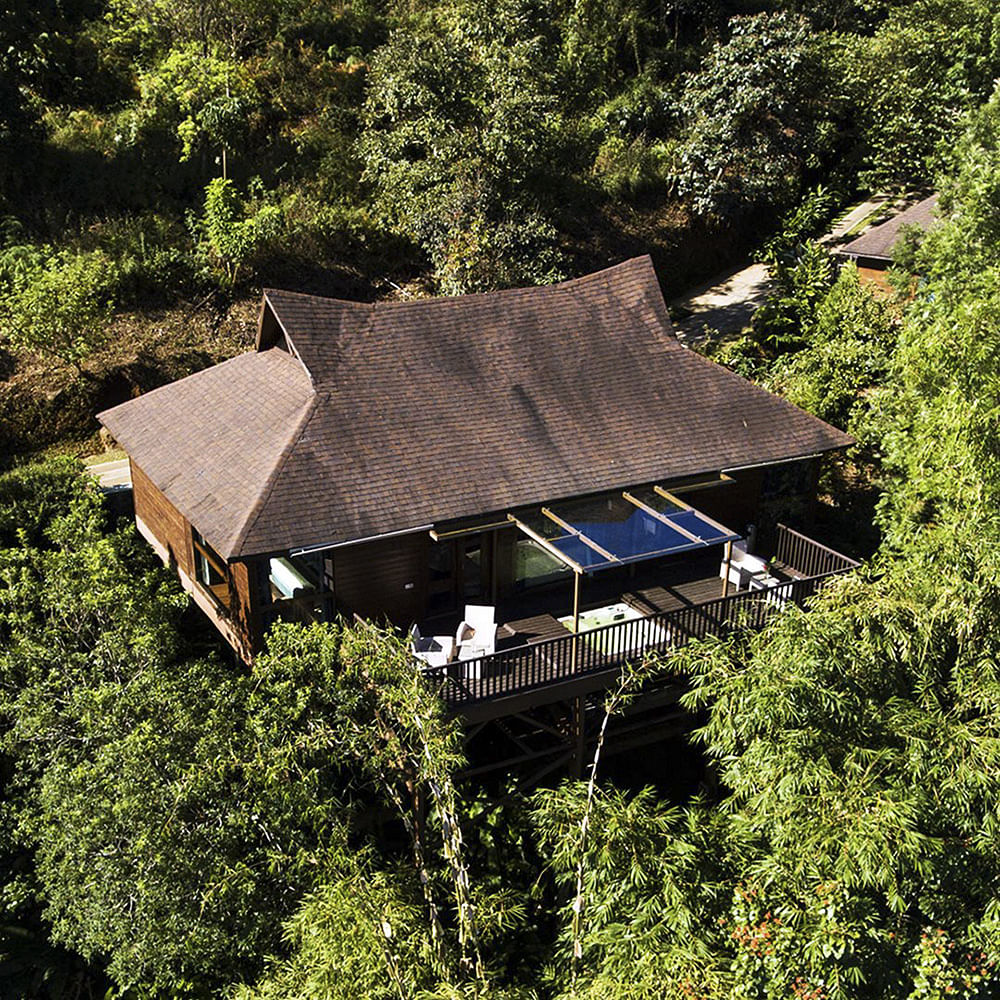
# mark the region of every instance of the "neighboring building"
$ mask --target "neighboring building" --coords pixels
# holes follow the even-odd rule
[[[873,227],[851,242],[835,251],[836,255],[843,260],[850,260],[856,262],[861,280],[875,285],[886,291],[892,291],[885,274],[893,262],[892,252],[905,226],[917,226],[926,232],[936,221],[935,211],[939,195],[935,193],[895,215],[883,223]]]
[[[550,649],[548,674],[508,674],[508,687],[544,686],[558,669],[585,670],[575,648],[569,661],[555,653],[575,596],[578,627],[665,613],[752,582],[719,565],[766,509],[797,498],[804,510],[814,496],[819,456],[852,443],[847,435],[684,347],[675,338],[650,258],[642,257],[567,283],[451,298],[368,305],[269,289],[264,296],[255,350],[101,413],[99,418],[130,456],[138,528],[236,649],[247,660],[261,648],[267,626],[278,618],[309,620],[341,612],[451,632],[467,604],[493,605],[502,624],[497,649]],[[818,577],[854,564],[792,532],[784,534],[783,577],[768,582]],[[447,676],[495,678],[486,660]],[[665,642],[681,634],[678,624],[654,634]]]

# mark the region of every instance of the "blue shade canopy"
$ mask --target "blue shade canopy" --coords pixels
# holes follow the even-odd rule
[[[591,573],[599,570],[735,540],[741,537],[657,487],[648,487],[640,490],[560,503],[523,514],[508,516],[528,535],[541,544],[552,554],[578,573]]]

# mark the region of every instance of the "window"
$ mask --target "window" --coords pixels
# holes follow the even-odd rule
[[[531,539],[522,538],[517,540],[515,552],[515,590],[520,591],[547,584],[564,579],[571,573],[570,569],[558,561],[541,546]]]
[[[231,603],[228,573],[225,562],[200,533],[193,529],[193,544],[196,579],[212,596],[222,606],[229,608]]]
[[[269,584],[271,600],[276,601],[286,600],[318,592],[322,568],[321,556],[314,555],[308,556],[270,558],[269,563]]]

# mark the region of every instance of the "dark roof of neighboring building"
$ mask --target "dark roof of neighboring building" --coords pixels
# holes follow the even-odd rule
[[[894,216],[885,222],[872,228],[848,244],[836,250],[839,255],[854,258],[865,258],[888,262],[892,262],[892,250],[898,239],[902,228],[908,225],[915,225],[927,231],[937,219],[934,213],[939,196],[935,193]]]
[[[282,291],[266,291],[257,350],[103,412],[98,416],[156,486],[226,559],[341,542],[552,500],[727,468],[783,461],[845,446],[850,437],[682,346],[674,336],[651,261],[645,256],[585,277],[555,285],[457,297],[366,305]]]

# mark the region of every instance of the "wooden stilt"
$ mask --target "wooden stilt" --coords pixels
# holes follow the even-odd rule
[[[585,733],[585,698],[581,696],[573,699],[572,708],[574,748],[573,757],[573,766],[572,776],[578,780],[583,778],[584,764],[584,755],[586,746]]]
[[[731,571],[732,559],[732,542],[728,541],[725,545],[725,573],[723,581],[722,597],[728,596],[729,590],[729,579]]]
[[[579,608],[580,586],[580,573],[574,572],[574,596],[573,619],[573,639],[571,653],[571,673],[575,676],[578,662],[579,634]]]

